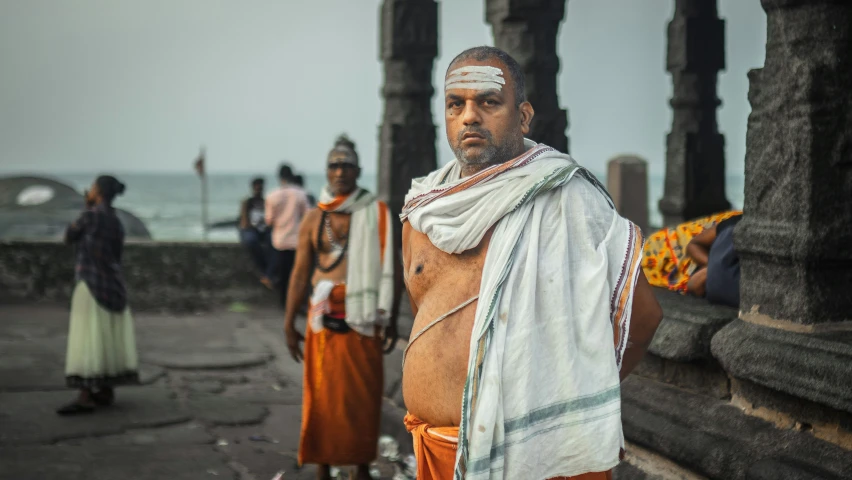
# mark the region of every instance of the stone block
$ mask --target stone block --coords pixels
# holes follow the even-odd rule
[[[259,424],[266,418],[269,412],[265,406],[245,402],[238,399],[204,393],[193,393],[186,401],[186,407],[196,419],[215,425],[226,425],[231,426]]]
[[[641,363],[633,370],[632,374],[648,378],[691,391],[720,399],[730,398],[731,393],[730,381],[725,371],[714,361],[703,361],[679,362],[659,357],[652,353],[646,353]]]
[[[771,423],[747,415],[727,402],[688,392],[650,380],[633,376],[622,382],[622,411],[625,439],[669,459],[681,466],[711,479],[738,480],[753,478],[752,471],[773,467],[771,461],[786,466],[796,465],[802,470],[812,472],[813,478],[837,480],[852,470],[852,452],[815,438],[808,433],[776,429]],[[765,478],[789,478],[781,467],[776,467],[777,477],[760,477]]]
[[[384,104],[382,124],[379,129],[379,198],[387,202],[393,214],[398,216],[404,203],[404,197],[410,188],[412,179],[426,174],[437,168],[435,141],[436,131],[432,117],[432,97],[435,91],[432,81],[433,62],[438,53],[438,3],[433,0],[383,0],[380,12],[381,35],[380,42],[381,58],[384,64],[384,84],[382,90]],[[398,247],[401,241],[401,229],[395,229],[395,242]]]
[[[151,310],[189,311],[206,310],[238,301],[269,306],[278,299],[275,295],[260,284],[253,267],[241,245],[237,244],[202,243],[126,242],[123,265],[130,306],[134,311]],[[68,304],[74,285],[74,257],[72,248],[56,242],[32,242],[10,241],[0,243],[0,301],[5,303],[18,302],[43,302]]]
[[[168,368],[200,370],[212,370],[219,369],[242,368],[263,365],[270,359],[271,355],[264,353],[237,351],[212,351],[194,352],[190,351],[182,353],[149,351],[143,354],[149,363]]]
[[[839,410],[852,413],[852,389],[849,384],[852,379],[852,332],[838,332],[819,334],[803,334],[752,324],[738,319],[721,330],[712,340],[712,353],[727,372],[733,377],[746,380],[796,397],[812,401]]]
[[[662,358],[682,362],[714,360],[711,351],[711,339],[725,325],[737,318],[737,311],[733,308],[711,304],[702,299],[683,295],[663,289],[655,288],[655,293],[663,311],[663,318],[649,348],[650,352]]]
[[[420,55],[428,57],[430,61],[438,54],[438,3],[433,0],[384,0],[381,9],[381,55],[384,60],[397,59]]]
[[[560,61],[556,49],[559,26],[565,16],[566,0],[486,0],[486,21],[491,25],[495,46],[507,52],[518,62],[525,74],[526,98],[533,106],[536,113],[531,123],[528,138],[552,147],[561,152],[569,152],[569,145],[566,133],[568,126],[567,112],[560,107],[556,86],[556,80],[560,67]]]
[[[648,190],[647,161],[637,156],[620,156],[609,160],[606,181],[608,190],[620,214],[640,227],[646,236],[650,233],[648,222]]]
[[[665,225],[670,226],[691,219],[729,209],[730,205],[725,196],[725,176],[724,137],[717,131],[716,110],[720,103],[716,92],[718,71],[724,68],[724,22],[718,17],[716,0],[677,0],[674,15],[668,26],[667,69],[672,74],[673,94],[671,105],[673,109],[672,128],[666,139],[666,168],[663,198],[658,203]]]
[[[106,480],[129,478],[136,480],[208,480],[212,478],[236,480],[237,474],[228,467],[225,456],[216,452],[208,446],[184,446],[178,449],[171,445],[164,445],[158,449],[147,446],[125,446],[67,447],[45,446],[12,447],[0,449],[0,462],[2,466],[2,478],[9,479],[67,480],[71,479]]]
[[[827,0],[800,1],[764,0],[762,4],[767,14],[766,56],[763,68],[749,72],[749,101],[751,105],[746,142],[745,177],[745,216],[735,230],[734,241],[741,260],[741,310],[746,318],[757,320],[763,317],[799,325],[852,321],[852,296],[848,293],[852,280],[852,188],[852,52],[852,3]]]
[[[75,394],[67,391],[0,393],[0,404],[4,406],[0,416],[0,445],[5,445],[43,444],[83,437],[117,434],[129,429],[140,428],[149,428],[187,422],[191,417],[179,404],[172,393],[164,389],[153,387],[131,387],[117,389],[117,403],[94,414],[68,418],[55,415],[55,409],[73,400]]]

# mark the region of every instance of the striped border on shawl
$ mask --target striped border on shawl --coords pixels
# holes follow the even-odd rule
[[[619,278],[611,300],[611,311],[617,367],[621,369],[622,358],[626,347],[629,334],[630,314],[628,307],[632,302],[632,298],[639,276],[644,241],[641,231],[638,226],[628,221],[628,243]]]
[[[525,442],[532,438],[541,434],[575,425],[588,423],[608,418],[614,415],[620,415],[620,411],[616,410],[603,413],[599,415],[591,416],[585,416],[579,419],[568,422],[562,422],[551,426],[546,429],[538,431],[534,431],[525,437],[521,439],[493,446],[490,452],[489,456],[476,459],[470,462],[470,466],[466,472],[474,475],[488,470],[495,471],[503,470],[500,468],[491,469],[491,463],[498,458],[504,455],[506,447]],[[612,389],[606,390],[595,395],[596,404],[590,408],[578,409],[574,411],[585,411],[605,406],[620,399],[620,385]]]
[[[507,278],[514,263],[518,243],[516,240],[508,261],[503,270],[494,293],[489,303],[483,331],[478,333],[479,337],[474,364],[469,369],[463,393],[462,406],[462,419],[459,429],[459,440],[454,478],[461,479],[466,476],[469,453],[469,442],[468,438],[469,420],[474,413],[473,408],[476,404],[478,399],[480,381],[485,358],[493,334],[495,313],[502,291],[503,284]],[[549,191],[557,187],[568,183],[578,171],[584,169],[575,163],[545,178],[529,189],[514,206],[513,211],[541,191]]]
[[[459,192],[488,181],[496,177],[513,169],[524,166],[545,152],[557,151],[552,148],[542,144],[538,144],[517,158],[504,163],[490,167],[454,185],[449,185],[445,187],[433,189],[427,192],[422,193],[411,199],[403,208],[400,219],[404,222],[412,210],[429,203],[444,196]]]
[[[337,212],[354,194],[353,203],[357,202],[365,195],[371,194],[368,190],[356,186],[356,190],[348,195],[343,195],[335,196],[331,201],[318,203],[317,207],[321,210],[329,212]]]

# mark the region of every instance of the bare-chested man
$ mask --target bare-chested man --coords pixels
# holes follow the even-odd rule
[[[301,224],[294,268],[290,284],[285,320],[285,331],[289,350],[296,362],[305,359],[302,426],[298,462],[319,464],[318,478],[330,479],[330,465],[357,465],[357,479],[370,479],[369,463],[376,459],[383,385],[383,350],[390,351],[395,343],[401,279],[398,254],[393,247],[392,222],[386,205],[357,185],[360,169],[354,143],[341,136],[328,156],[327,165],[328,186],[323,189],[317,209],[310,210]],[[313,285],[305,337],[295,329],[295,321],[301,302]],[[304,354],[299,345],[303,340],[305,344]]]
[[[623,445],[620,415],[620,381],[640,362],[661,318],[661,310],[639,267],[643,241],[639,229],[618,215],[601,184],[569,156],[525,139],[535,111],[524,97],[524,77],[516,61],[500,49],[479,46],[461,53],[451,64],[445,79],[446,134],[457,159],[428,176],[414,181],[403,211],[403,271],[416,318],[403,369],[403,394],[409,413],[405,423],[413,435],[420,479],[490,479],[609,478]]]

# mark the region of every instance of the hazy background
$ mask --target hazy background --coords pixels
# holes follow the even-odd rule
[[[200,145],[207,145],[209,171],[273,174],[278,162],[287,160],[305,172],[322,172],[322,162],[335,136],[345,131],[356,140],[367,175],[375,172],[381,105],[382,66],[378,57],[379,0],[313,0],[309,2],[196,0],[0,0],[0,172],[188,172]],[[557,47],[562,61],[559,83],[560,103],[569,110],[571,153],[582,163],[600,172],[609,158],[620,153],[637,153],[649,160],[653,174],[662,174],[666,134],[670,127],[671,80],[665,69],[666,25],[673,13],[673,0],[569,0]],[[720,129],[726,138],[727,169],[730,174],[742,173],[747,115],[747,70],[763,65],[766,17],[757,0],[719,0],[720,16],[726,20],[727,69],[720,76]],[[440,3],[440,53],[433,73],[439,86],[450,58],[466,47],[491,43],[490,27],[484,22],[483,0],[447,0]],[[443,135],[443,115],[439,90],[432,110],[439,129],[439,163],[452,158]]]

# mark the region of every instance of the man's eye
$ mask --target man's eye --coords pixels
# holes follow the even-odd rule
[[[461,106],[461,102],[457,101],[453,101],[455,102],[450,102],[448,106],[450,108],[458,108]]]
[[[488,99],[490,100],[485,100],[483,103],[488,106],[494,106],[498,104],[499,103],[494,100]]]

